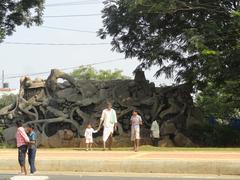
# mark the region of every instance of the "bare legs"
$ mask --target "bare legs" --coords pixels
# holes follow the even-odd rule
[[[86,151],[91,150],[92,150],[92,143],[86,143]]]
[[[89,143],[86,143],[86,151],[90,150],[89,149]]]
[[[109,137],[109,150],[112,150],[112,144],[113,140],[112,133]]]
[[[113,138],[112,133],[111,133],[107,141],[109,142],[109,150],[112,150],[112,146]],[[103,142],[103,149],[105,152],[106,148],[106,142]]]
[[[133,141],[134,151],[137,152],[139,151],[139,147],[140,141],[139,139],[136,139]]]
[[[21,174],[26,175],[27,175],[27,172],[25,164],[24,166],[21,166]]]

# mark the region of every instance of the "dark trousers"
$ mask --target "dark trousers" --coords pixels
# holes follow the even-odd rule
[[[153,146],[158,147],[159,145],[159,138],[152,138]]]
[[[32,173],[36,172],[35,164],[36,150],[38,149],[34,148],[32,149],[28,149],[28,159],[30,167],[30,172]]]
[[[27,145],[23,145],[19,147],[18,148],[18,161],[20,165],[20,166],[24,166],[25,165],[25,161],[27,150]]]

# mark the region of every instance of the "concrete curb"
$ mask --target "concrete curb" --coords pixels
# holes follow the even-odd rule
[[[179,174],[201,174],[224,175],[240,175],[240,160],[193,160],[171,159],[152,160],[130,159],[111,160],[93,159],[55,159],[47,159],[45,160],[37,160],[36,164],[38,171],[53,171],[84,172],[101,172],[138,173],[156,173]],[[20,170],[16,160],[12,159],[0,159],[0,170],[5,171],[15,171]]]

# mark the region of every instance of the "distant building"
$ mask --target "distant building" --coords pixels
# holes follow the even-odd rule
[[[19,90],[17,89],[4,88],[0,88],[0,97],[3,97],[1,96],[5,95],[16,94],[14,95],[18,94]]]

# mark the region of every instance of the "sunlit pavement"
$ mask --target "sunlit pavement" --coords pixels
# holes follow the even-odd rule
[[[41,172],[57,171],[60,172],[64,171],[67,172],[114,172],[137,173],[157,173],[180,174],[203,174],[226,175],[239,175],[240,159],[240,151],[215,151],[204,152],[200,151],[174,151],[170,152],[158,151],[142,151],[138,152],[126,151],[94,151],[90,152],[82,151],[79,149],[59,150],[39,149],[37,155],[36,163],[37,169]],[[14,172],[18,171],[19,167],[17,160],[17,149],[4,149],[0,151],[0,170]]]
[[[0,180],[80,180],[124,180],[158,180],[208,180],[239,180],[240,176],[205,176],[207,175],[201,176],[202,175],[196,176],[192,176],[182,175],[184,176],[178,175],[160,175],[148,174],[150,175],[144,174],[137,174],[130,175],[128,176],[127,174],[123,175],[106,175],[102,174],[102,175],[88,174],[73,174],[65,175],[57,174],[59,175],[53,174],[46,174],[48,173],[39,174],[31,176],[20,176],[12,174],[6,174],[8,173],[4,174],[0,174]]]

